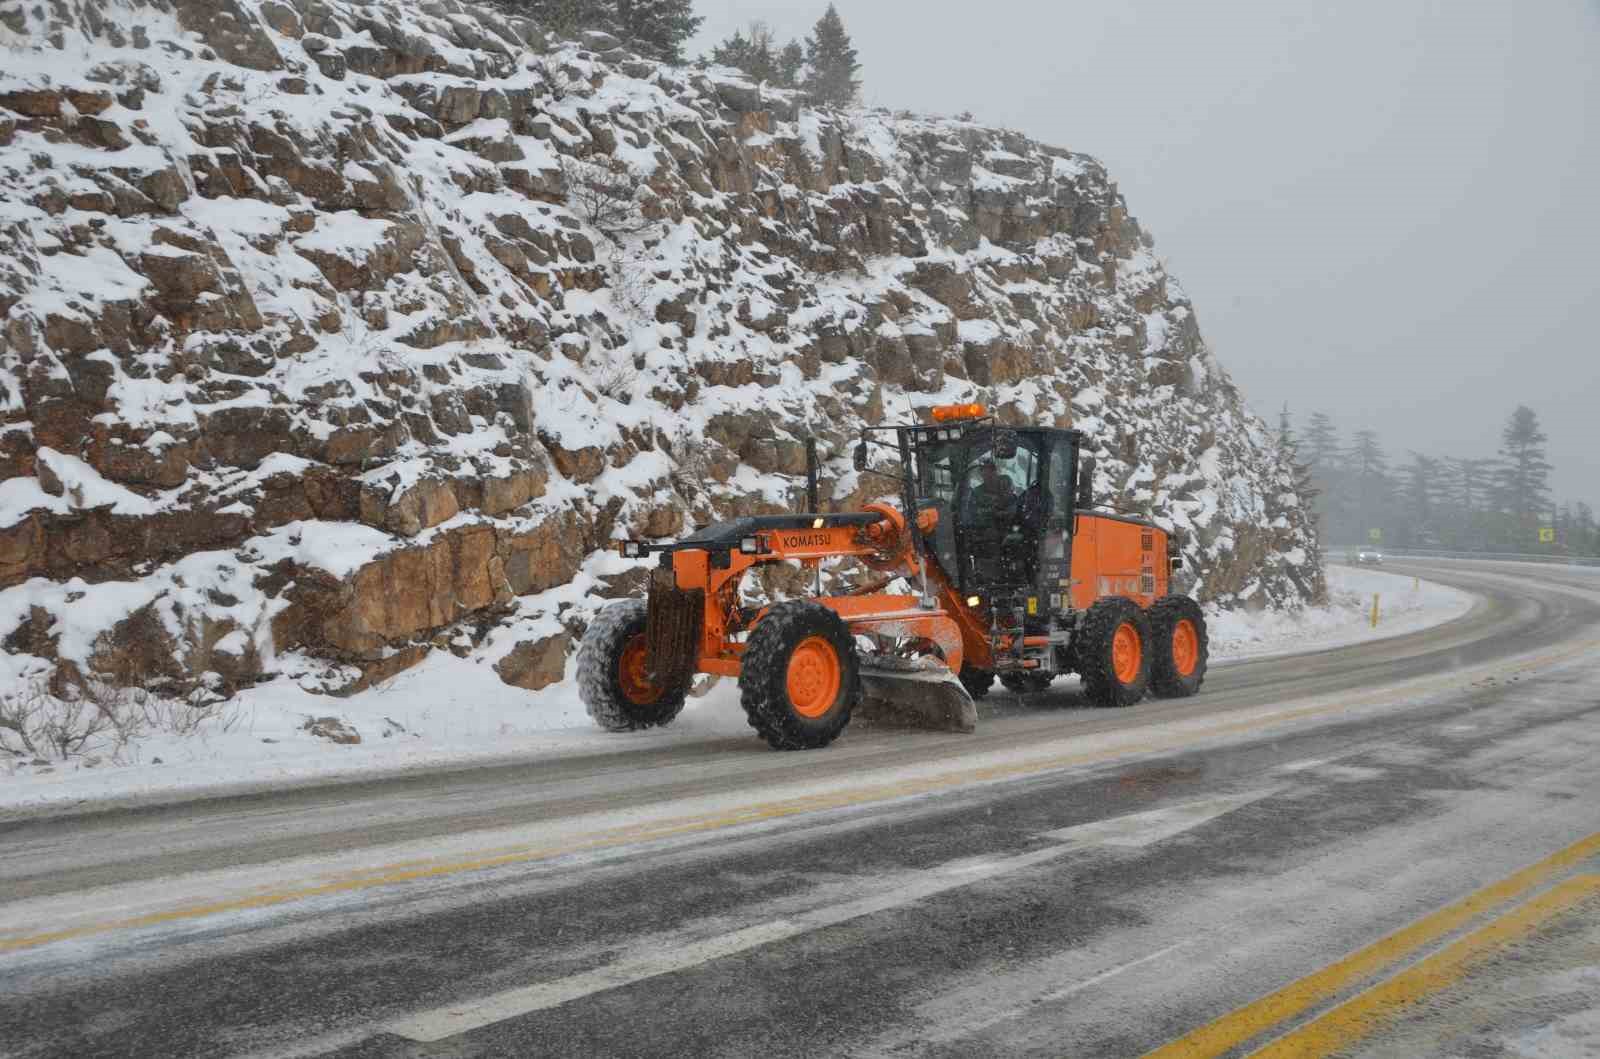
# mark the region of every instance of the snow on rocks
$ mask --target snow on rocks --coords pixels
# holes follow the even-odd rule
[[[638,579],[606,568],[606,542],[794,504],[808,434],[821,440],[827,501],[856,505],[879,488],[851,470],[848,450],[859,427],[947,401],[985,401],[1006,421],[1078,426],[1094,434],[1101,495],[1179,530],[1196,594],[1224,606],[1295,607],[1323,590],[1312,529],[1288,467],[1204,343],[1192,308],[1096,160],[962,121],[816,108],[723,71],[664,67],[597,41],[556,42],[531,22],[462,3],[84,0],[76,5],[13,5],[0,96],[0,632],[9,665],[81,678],[115,662],[122,676],[231,694],[260,681],[348,693],[386,684],[409,667],[480,659],[509,695],[542,694],[560,681],[571,642],[603,599],[636,591]]]

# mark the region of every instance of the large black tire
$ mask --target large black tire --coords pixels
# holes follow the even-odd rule
[[[1022,673],[1008,672],[1000,676],[1001,684],[1016,695],[1033,694],[1045,691],[1050,687],[1054,674],[1040,673]]]
[[[979,669],[963,664],[958,675],[959,681],[974,700],[983,698],[989,693],[996,678],[994,672]]]
[[[749,724],[776,750],[804,750],[825,747],[842,734],[861,695],[859,665],[854,640],[845,622],[834,611],[811,601],[791,601],[774,604],[751,632],[742,661],[740,682],[741,700]],[[797,703],[791,693],[791,666],[797,667],[793,678],[803,687],[814,690],[817,697]],[[827,668],[830,664],[838,667],[830,673]],[[795,657],[804,648],[800,662]]]
[[[641,730],[670,724],[684,708],[690,680],[685,679],[675,687],[657,688],[640,678],[641,661],[637,653],[642,650],[647,618],[647,603],[643,600],[629,600],[609,604],[592,620],[581,642],[577,665],[578,691],[589,715],[604,729],[617,732]]]
[[[1195,601],[1185,596],[1169,596],[1160,600],[1150,608],[1153,649],[1151,668],[1151,689],[1157,696],[1173,698],[1190,697],[1198,692],[1206,675],[1209,653],[1208,633],[1203,612]],[[1188,622],[1187,635],[1179,635],[1179,628]]]
[[[1087,696],[1093,704],[1103,707],[1124,707],[1134,705],[1146,695],[1150,683],[1152,635],[1150,622],[1144,611],[1133,601],[1124,597],[1104,597],[1094,603],[1086,614],[1077,645],[1078,664]],[[1118,671],[1119,659],[1118,632],[1125,629],[1137,637],[1138,663],[1121,676]],[[1132,657],[1128,652],[1128,641],[1124,638],[1120,660],[1125,663]]]

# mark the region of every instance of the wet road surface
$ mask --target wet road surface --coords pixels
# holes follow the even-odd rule
[[[15,819],[0,825],[0,1047],[5,1055],[678,1056],[941,1055],[1519,1054],[1501,1041],[1578,1040],[1582,1010],[1600,1008],[1600,981],[1580,973],[1600,908],[1600,572],[1497,564],[1417,563],[1401,567],[1480,597],[1469,615],[1430,631],[1354,647],[1215,668],[1200,697],[1107,712],[1083,707],[1072,682],[1022,701],[997,691],[971,737],[860,728],[823,753],[773,754],[754,738],[404,777],[111,812]],[[1478,995],[1503,1001],[1477,1021],[1460,1015]]]

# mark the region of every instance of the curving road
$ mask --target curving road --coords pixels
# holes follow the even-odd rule
[[[1459,621],[1389,641],[1215,668],[1201,697],[1109,712],[1084,708],[1072,686],[1021,702],[1001,693],[986,702],[974,737],[857,728],[824,753],[774,755],[753,738],[448,772],[83,815],[16,818],[0,824],[0,1047],[4,1055],[858,1055],[1019,1055],[1508,1054],[1529,1034],[1583,1035],[1582,1011],[1600,1007],[1600,975],[1581,974],[1600,934],[1600,768],[1600,571],[1483,563],[1413,562],[1391,568],[1471,591],[1480,602]],[[1487,1014],[1462,1017],[1476,995],[1510,998]]]

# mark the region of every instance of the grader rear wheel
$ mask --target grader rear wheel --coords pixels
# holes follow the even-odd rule
[[[1123,597],[1105,597],[1095,602],[1088,611],[1080,634],[1077,653],[1085,691],[1092,703],[1104,707],[1122,707],[1134,705],[1146,695],[1151,679],[1151,623],[1143,610],[1131,600]]]
[[[1185,596],[1168,596],[1158,601],[1150,610],[1154,652],[1151,677],[1152,689],[1157,696],[1177,698],[1191,696],[1197,693],[1205,677],[1209,653],[1208,633],[1203,612],[1195,601]]]

